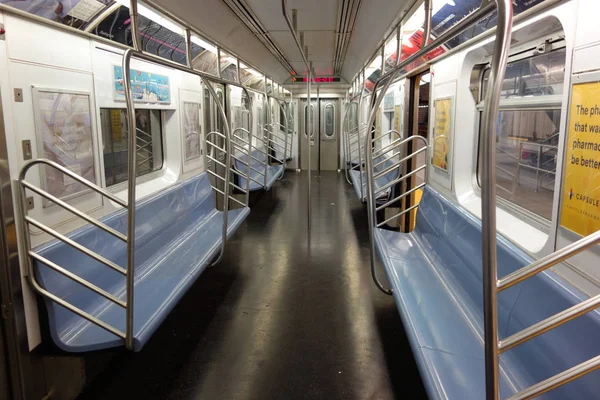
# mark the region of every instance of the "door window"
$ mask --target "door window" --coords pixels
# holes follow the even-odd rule
[[[333,138],[335,135],[335,108],[332,103],[328,103],[325,107],[324,124],[324,134],[326,138]]]
[[[314,108],[315,108],[313,104],[311,104],[310,107],[310,115],[312,120],[311,123],[311,128],[310,137],[314,137],[315,128],[314,130],[315,124],[315,119]],[[305,105],[304,120],[304,132],[306,137],[308,134],[308,114],[307,110],[309,105]]]

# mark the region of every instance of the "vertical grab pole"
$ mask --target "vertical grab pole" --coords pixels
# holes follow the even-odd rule
[[[308,108],[307,106],[308,114],[307,122],[308,140],[309,144],[308,149],[308,202],[308,230],[310,234],[311,228],[311,151],[311,139],[314,127],[312,127],[312,121],[314,114],[312,110],[311,93],[312,67],[312,60],[309,65],[307,76],[308,76],[307,83],[307,100]],[[307,48],[305,53],[308,54]]]
[[[267,84],[268,80],[265,74],[264,78],[265,84],[265,94],[263,102],[264,124],[260,129],[259,136],[261,142],[265,148],[265,159],[264,174],[263,187],[265,191],[267,188],[267,181],[268,159],[268,149],[267,144],[264,143],[264,131],[268,124],[268,116],[270,113],[268,109],[269,107],[268,92],[268,88]]]
[[[361,130],[362,110],[363,97],[364,87],[364,81],[361,87],[360,83],[358,86],[360,91],[359,97],[358,110],[358,138],[357,142],[358,144],[359,166],[359,173],[360,181],[361,189],[360,187],[361,199],[361,203],[365,199],[365,195],[364,190],[365,182],[363,182],[364,169],[363,165],[363,161],[361,153],[361,138],[360,134]],[[363,80],[364,78],[364,70],[360,73],[363,74]]]
[[[424,33],[422,42],[421,47],[421,49],[425,47],[429,42],[431,31],[432,7],[432,0],[425,0],[424,4],[425,14]]]
[[[511,39],[512,21],[512,0],[496,0],[498,19],[491,71],[483,112],[483,150],[481,199],[482,209],[482,245],[483,267],[484,321],[486,400],[499,400],[498,336],[497,307],[497,276],[496,231],[496,161],[495,157],[497,120],[500,98],[507,62]]]
[[[203,76],[199,76],[201,80],[205,85],[216,104],[222,119],[226,137],[225,142],[225,165],[226,163],[224,182],[224,195],[222,237],[221,251],[218,257],[210,266],[213,266],[220,262],[224,254],[227,240],[228,222],[229,196],[230,177],[231,155],[231,135],[230,126],[223,106],[219,100],[216,93],[210,81]]]
[[[346,108],[344,113],[342,127],[342,139],[344,143],[344,166],[345,176],[348,183],[351,184],[351,181],[349,177],[348,168],[348,163],[350,158],[349,141],[349,135],[348,128],[346,129],[344,135],[344,126],[349,127],[347,119],[352,102],[348,102],[348,95],[347,98]]]
[[[250,187],[251,163],[252,132],[253,122],[253,99],[245,87],[242,87],[243,91],[245,92],[248,99],[249,109],[249,121],[248,144],[248,152],[247,156],[248,156],[247,160],[248,164],[248,173],[246,181],[246,206],[249,207]]]
[[[189,28],[188,27],[185,31],[185,39],[186,53],[187,67],[193,70],[192,65],[192,61],[191,40],[191,33]]]
[[[282,8],[282,13],[290,31],[304,62],[305,66],[308,71],[307,88],[307,98],[309,114],[310,115],[310,101],[311,77],[312,63],[309,63],[308,58],[308,48],[303,46],[303,40],[298,38],[297,32],[297,14],[294,18],[294,22],[290,21],[287,11],[286,0],[281,0]],[[307,140],[309,140],[308,153],[308,206],[308,230],[310,233],[311,225],[311,207],[310,198],[311,184],[310,179],[311,175],[310,168],[310,134]],[[309,116],[306,128],[310,128],[311,124],[310,118]],[[306,130],[310,133],[310,129]]]
[[[285,142],[283,158],[284,171],[285,173],[285,169],[287,161],[287,154],[288,132],[288,120],[286,111],[281,101],[277,98],[273,98],[276,102],[278,105],[280,110],[283,111],[284,121],[285,125],[285,129],[284,133],[285,135]]]
[[[124,54],[122,64],[124,92],[125,96],[127,112],[127,126],[129,135],[128,142],[128,173],[127,228],[127,256],[126,279],[126,348],[133,351],[134,345],[133,337],[134,323],[134,287],[135,255],[134,251],[135,235],[135,220],[136,180],[137,130],[133,97],[131,86],[130,66],[131,56],[135,50],[129,48]],[[132,0],[132,6],[136,3]],[[132,21],[132,29],[135,28]]]
[[[138,11],[137,0],[130,0],[130,25],[131,31],[132,43],[134,50],[139,51],[141,47],[139,40],[139,28],[138,15],[139,17]]]

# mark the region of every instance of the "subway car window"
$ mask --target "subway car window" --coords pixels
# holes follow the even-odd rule
[[[128,169],[128,140],[129,136],[127,130],[126,109],[100,109],[101,124],[103,135],[103,152],[106,186],[114,185],[127,180]],[[137,171],[136,176],[142,176],[161,169],[163,164],[163,142],[161,112],[157,110],[149,110],[137,109],[136,114],[137,136]]]
[[[507,67],[502,92],[502,99],[534,96],[563,95],[564,73],[566,51],[564,48],[552,52],[538,55],[511,63]],[[487,68],[484,73],[482,92],[484,98],[487,91],[487,82],[491,71]]]
[[[221,50],[220,57],[221,78],[231,81],[236,82],[237,80],[237,59],[228,54]]]
[[[112,0],[94,0],[93,2],[72,0],[68,1],[10,0],[0,0],[0,4],[4,4],[35,15],[39,17],[60,23],[74,28],[83,30],[97,17],[110,6],[116,3]]]
[[[164,26],[148,17],[151,17],[155,14],[145,7],[140,9],[139,22],[139,30],[140,44],[143,50],[147,52],[178,63],[184,65],[187,63],[185,41],[182,29],[171,23],[163,21],[163,25],[168,23],[169,28]],[[121,6],[103,20],[94,28],[93,33],[97,35],[125,45],[132,45],[129,7]],[[191,45],[192,53],[192,58],[195,59],[203,53],[209,53],[211,52],[192,41]]]
[[[498,126],[496,134],[496,153],[497,195],[511,205],[515,205],[546,220],[551,220],[555,184],[559,139],[559,131],[561,122],[560,97],[555,105],[553,96],[563,94],[565,50],[561,49],[553,52],[534,56],[508,64],[503,86],[501,108],[498,118]],[[482,98],[484,98],[490,70],[486,69],[482,81]],[[548,97],[548,104],[540,109],[539,100],[542,95]],[[482,157],[479,153],[479,166]]]

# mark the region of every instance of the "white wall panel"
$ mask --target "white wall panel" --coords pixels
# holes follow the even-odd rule
[[[89,41],[84,38],[62,31],[21,19],[7,14],[5,18],[8,56],[12,59],[77,70],[92,71],[92,61],[90,55]]]

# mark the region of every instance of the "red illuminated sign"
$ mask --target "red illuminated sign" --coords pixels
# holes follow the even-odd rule
[[[338,77],[314,77],[316,78],[312,78],[311,82],[320,83],[327,83],[340,82],[340,78]],[[308,78],[307,77],[303,77],[303,82],[308,82]]]

